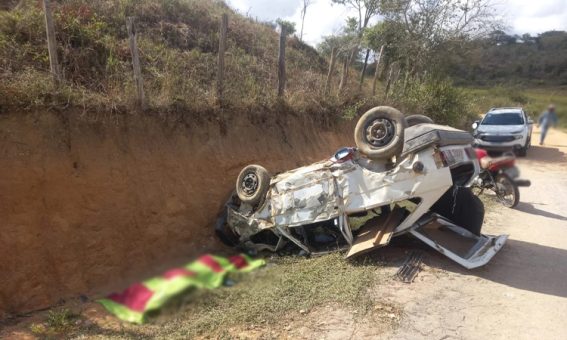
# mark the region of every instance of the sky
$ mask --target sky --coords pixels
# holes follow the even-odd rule
[[[508,29],[508,33],[519,34],[529,33],[533,35],[551,30],[567,30],[567,0],[495,0],[500,4]],[[317,44],[323,36],[337,33],[344,22],[346,16],[352,16],[356,14],[342,6],[331,4],[331,0],[314,0],[314,4],[308,9],[304,31],[304,40],[313,45]],[[266,21],[274,21],[279,17],[296,23],[296,29],[300,29],[300,16],[302,0],[228,0],[229,4],[241,13]]]

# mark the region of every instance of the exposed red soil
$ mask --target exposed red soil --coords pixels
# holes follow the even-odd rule
[[[0,317],[50,306],[61,299],[85,294],[92,297],[122,288],[126,284],[154,274],[172,265],[189,261],[196,255],[219,246],[213,234],[212,225],[219,209],[233,187],[235,178],[242,167],[250,163],[261,164],[274,173],[310,163],[329,156],[340,146],[352,145],[352,126],[348,123],[329,129],[322,129],[315,123],[297,118],[272,119],[255,126],[246,119],[231,121],[228,127],[220,128],[218,123],[206,123],[199,127],[183,128],[156,118],[132,116],[101,122],[66,114],[42,113],[21,115],[13,114],[0,116],[0,275]]]

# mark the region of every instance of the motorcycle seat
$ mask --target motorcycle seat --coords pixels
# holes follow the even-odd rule
[[[479,160],[481,168],[485,170],[495,166],[512,162],[515,160],[515,156],[503,155],[505,156],[495,157],[485,156]]]

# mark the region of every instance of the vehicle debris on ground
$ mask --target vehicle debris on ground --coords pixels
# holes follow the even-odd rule
[[[423,260],[423,253],[418,251],[412,251],[406,259],[404,263],[400,268],[396,274],[396,277],[401,281],[405,283],[412,283],[421,269],[421,265]]]

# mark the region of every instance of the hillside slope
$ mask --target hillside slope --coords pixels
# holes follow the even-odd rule
[[[49,76],[49,65],[41,0],[24,0],[10,10],[0,10],[0,110],[50,108],[66,109],[75,107],[85,111],[110,113],[132,111],[133,89],[131,59],[126,28],[126,17],[133,16],[136,20],[139,47],[145,88],[151,111],[162,113],[169,112],[186,112],[199,113],[215,111],[215,86],[220,16],[224,13],[229,14],[228,43],[226,55],[226,107],[242,111],[272,108],[276,106],[278,35],[273,24],[256,22],[233,11],[223,1],[179,0],[97,0],[93,1],[73,0],[52,1],[59,56],[65,79],[62,88],[54,89]],[[287,43],[287,101],[294,111],[316,112],[321,115],[337,106],[336,98],[327,98],[321,95],[328,63],[313,48],[290,36]],[[348,101],[352,96],[347,94],[341,97]]]

